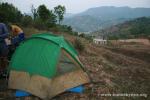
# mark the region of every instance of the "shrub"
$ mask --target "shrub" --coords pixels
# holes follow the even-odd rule
[[[74,42],[74,46],[78,51],[79,52],[83,52],[85,48],[85,44],[84,46],[83,42],[80,42],[82,41],[78,38],[76,38]]]
[[[45,24],[46,23],[42,23],[44,22],[40,19],[36,19],[33,24],[33,27],[39,30],[45,30],[46,29]]]
[[[84,38],[86,36],[84,35],[86,34],[82,33],[78,36]]]
[[[150,36],[148,36],[148,40],[150,41]]]
[[[21,22],[22,26],[27,27],[32,26],[32,21],[33,23],[32,17],[28,15],[27,15],[23,16],[23,17]]]

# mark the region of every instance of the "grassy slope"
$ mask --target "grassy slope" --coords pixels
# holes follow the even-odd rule
[[[105,100],[111,99],[113,100],[117,100],[124,99],[122,100],[131,99],[135,100],[140,99],[138,100],[145,99],[146,98],[134,97],[136,98],[118,97],[103,97],[99,95],[104,93],[108,94],[109,93],[145,93],[150,94],[150,77],[149,79],[150,73],[150,64],[148,63],[150,56],[150,47],[146,46],[144,46],[138,45],[140,46],[130,45],[124,46],[124,48],[104,47],[100,47],[95,45],[84,39],[82,39],[82,41],[85,45],[85,51],[79,54],[80,59],[88,73],[90,77],[92,82],[88,84],[85,85],[85,91],[83,94],[69,93],[63,93],[59,95],[52,99],[53,100],[100,100],[98,99]],[[24,29],[28,36],[31,34],[35,33],[39,33],[39,31],[34,29]],[[76,37],[67,34],[63,34],[65,38],[72,42],[73,43]],[[145,54],[148,56],[146,58],[141,55]],[[29,100],[34,100],[32,96]],[[0,96],[2,96],[1,93]]]
[[[150,64],[148,63],[150,56],[150,47],[138,45],[138,46],[131,45],[123,46],[124,48],[105,47],[101,47],[94,45],[88,41],[82,38],[81,39],[82,41],[85,45],[85,51],[81,53],[79,55],[81,62],[85,65],[85,69],[86,69],[92,81],[91,83],[87,84],[85,89],[85,93],[81,94],[69,93],[64,93],[54,98],[54,100],[74,100],[78,99],[87,100],[93,100],[106,99],[110,99],[110,98],[115,100],[118,99],[128,99],[130,98],[120,97],[103,97],[99,94],[106,93],[145,93],[150,94],[149,89],[150,91],[150,82],[149,78],[150,74]],[[74,41],[76,37],[66,34],[63,33],[64,37],[72,43],[74,43]],[[25,33],[40,33],[38,32],[31,32],[29,31]],[[136,97],[134,98],[131,99],[141,99],[143,98]],[[142,56],[146,54],[146,57]],[[127,48],[129,47],[130,49]]]
[[[150,47],[142,45],[126,45],[122,47],[118,48],[110,47],[101,47],[94,45],[83,39],[82,40],[86,46],[86,50],[79,55],[80,59],[85,66],[85,68],[87,71],[92,80],[92,82],[91,83],[86,85],[86,89],[84,94],[80,95],[72,93],[67,93],[60,95],[53,100],[60,100],[58,99],[65,100],[77,100],[75,99],[84,100],[89,100],[110,99],[114,100],[118,99],[118,100],[122,99],[127,100],[125,99],[130,99],[137,100],[146,99],[143,97],[134,97],[130,98],[126,97],[103,97],[99,95],[104,93],[108,94],[109,93],[142,93],[140,94],[145,93],[150,94],[150,77],[149,79],[150,73],[150,66],[149,62],[150,56]]]

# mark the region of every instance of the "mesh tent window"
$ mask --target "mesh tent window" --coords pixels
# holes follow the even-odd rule
[[[79,66],[78,62],[77,64],[76,61],[64,50],[62,50],[59,60],[59,62],[57,66],[57,75],[55,76],[57,76],[67,73],[80,69],[81,69]]]

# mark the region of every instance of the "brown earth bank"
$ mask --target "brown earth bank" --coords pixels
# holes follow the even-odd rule
[[[149,93],[150,95],[150,62],[150,47],[146,45],[133,45],[135,44],[129,45],[116,47],[110,46],[101,46],[95,45],[88,41],[84,39],[81,39],[85,46],[85,50],[83,52],[79,53],[79,57],[84,66],[84,68],[88,74],[91,80],[91,82],[87,84],[85,84],[85,88],[84,93],[81,94],[73,93],[66,92],[59,95],[53,98],[52,100],[149,100],[150,98]],[[128,96],[130,97],[124,96],[105,96],[102,94],[122,94],[120,93],[135,94],[148,94],[144,96]],[[6,100],[6,97],[11,97],[12,91],[6,89],[4,93],[4,91],[0,91],[0,99]],[[30,96],[32,97],[24,98],[12,98],[12,100],[38,100],[39,98]],[[65,34],[64,36],[70,41],[73,43],[75,38],[74,36],[69,36]]]

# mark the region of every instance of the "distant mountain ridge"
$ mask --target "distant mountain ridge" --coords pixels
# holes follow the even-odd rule
[[[64,17],[66,18],[74,16],[74,14],[70,13],[65,13]]]
[[[84,12],[79,14],[80,15],[90,15],[96,17],[96,16],[102,18],[108,19],[109,18],[135,18],[145,16],[150,16],[150,8],[138,8],[122,7],[107,6],[103,6],[101,7],[91,8]]]
[[[138,8],[122,7],[107,6],[103,6],[101,7],[91,8],[81,13],[77,14],[75,14],[69,17],[65,17],[63,24],[69,25],[73,27],[74,30],[81,32],[85,32],[94,31],[105,28],[110,27],[110,26],[118,24],[123,22],[126,21],[136,18],[146,16],[150,16],[150,8]]]

